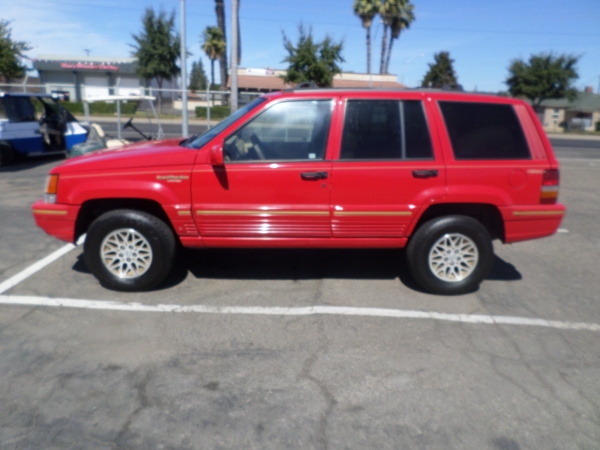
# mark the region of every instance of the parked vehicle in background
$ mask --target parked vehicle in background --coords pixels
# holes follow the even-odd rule
[[[56,95],[15,93],[0,93],[0,166],[10,164],[20,157],[26,157],[61,153],[67,154],[73,146],[86,140],[88,132],[69,112],[60,105]]]
[[[162,139],[164,135],[159,118],[153,103],[156,98],[152,96],[136,95],[110,95],[108,96],[99,96],[83,99],[85,118],[84,122],[90,131],[85,142],[75,145],[71,151],[70,156],[73,157],[103,149],[113,149],[122,147],[130,143],[122,137],[122,132],[127,128],[131,128],[138,132],[145,140]],[[139,130],[133,123],[133,116],[128,120],[125,125],[121,126],[121,106],[122,102],[126,103],[137,102],[148,102],[156,123],[154,132],[150,135],[146,135]],[[117,123],[117,137],[107,137],[99,124],[91,123],[90,114],[90,104],[96,102],[116,103]],[[148,114],[148,121],[152,125],[150,117]]]
[[[398,91],[309,89],[272,93],[254,100],[201,136],[144,143],[73,159],[51,170],[44,198],[33,205],[35,220],[47,233],[72,243],[87,232],[83,256],[90,271],[108,288],[127,291],[151,289],[161,283],[172,269],[177,241],[187,247],[404,248],[414,279],[427,291],[439,294],[459,294],[475,290],[490,271],[494,259],[492,240],[509,243],[551,235],[557,230],[566,209],[558,202],[559,168],[550,145],[531,107],[522,101],[510,98],[430,90]]]

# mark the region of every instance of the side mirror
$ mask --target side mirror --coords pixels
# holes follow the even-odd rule
[[[221,142],[212,146],[210,150],[210,164],[214,166],[223,166],[224,164],[223,147],[223,143]]]

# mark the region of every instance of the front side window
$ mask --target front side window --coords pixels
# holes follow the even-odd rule
[[[293,101],[277,103],[250,121],[225,140],[224,153],[225,160],[233,162],[268,160],[294,160],[298,161],[311,160],[324,160],[333,104],[331,100],[310,100],[308,101]]]
[[[239,109],[221,122],[201,135],[186,139],[180,143],[181,146],[198,149],[201,148],[236,121],[249,112],[257,108],[263,103],[267,101],[267,98],[263,97],[258,98]]]
[[[10,122],[24,122],[37,121],[36,116],[35,109],[29,97],[7,96],[4,100],[6,115]]]
[[[525,137],[512,105],[465,102],[451,102],[441,101],[439,102],[456,160],[493,159],[530,159],[530,153]]]
[[[346,108],[340,160],[393,160],[416,159],[431,159],[433,155],[430,137],[421,101],[359,100],[348,100]]]

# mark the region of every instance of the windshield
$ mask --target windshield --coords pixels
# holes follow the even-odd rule
[[[267,99],[263,97],[259,97],[238,110],[234,113],[203,134],[191,140],[184,141],[181,145],[186,147],[198,149],[202,147],[237,120],[247,113],[266,101]]]

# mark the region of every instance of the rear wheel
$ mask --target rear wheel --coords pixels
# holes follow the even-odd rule
[[[494,254],[490,236],[487,230],[481,223],[470,217],[456,215],[442,217],[430,220],[421,226],[411,238],[407,247],[407,256],[411,273],[416,281],[426,290],[432,293],[447,295],[468,293],[476,289],[488,274],[492,266]]]
[[[170,272],[174,262],[176,243],[172,230],[161,220],[147,213],[131,210],[116,210],[104,214],[94,221],[88,230],[84,248],[84,258],[88,268],[105,287],[122,291],[140,291],[152,289],[162,282]]]
[[[17,153],[11,145],[7,143],[0,143],[0,167],[3,167],[12,164],[16,161],[17,157]]]

